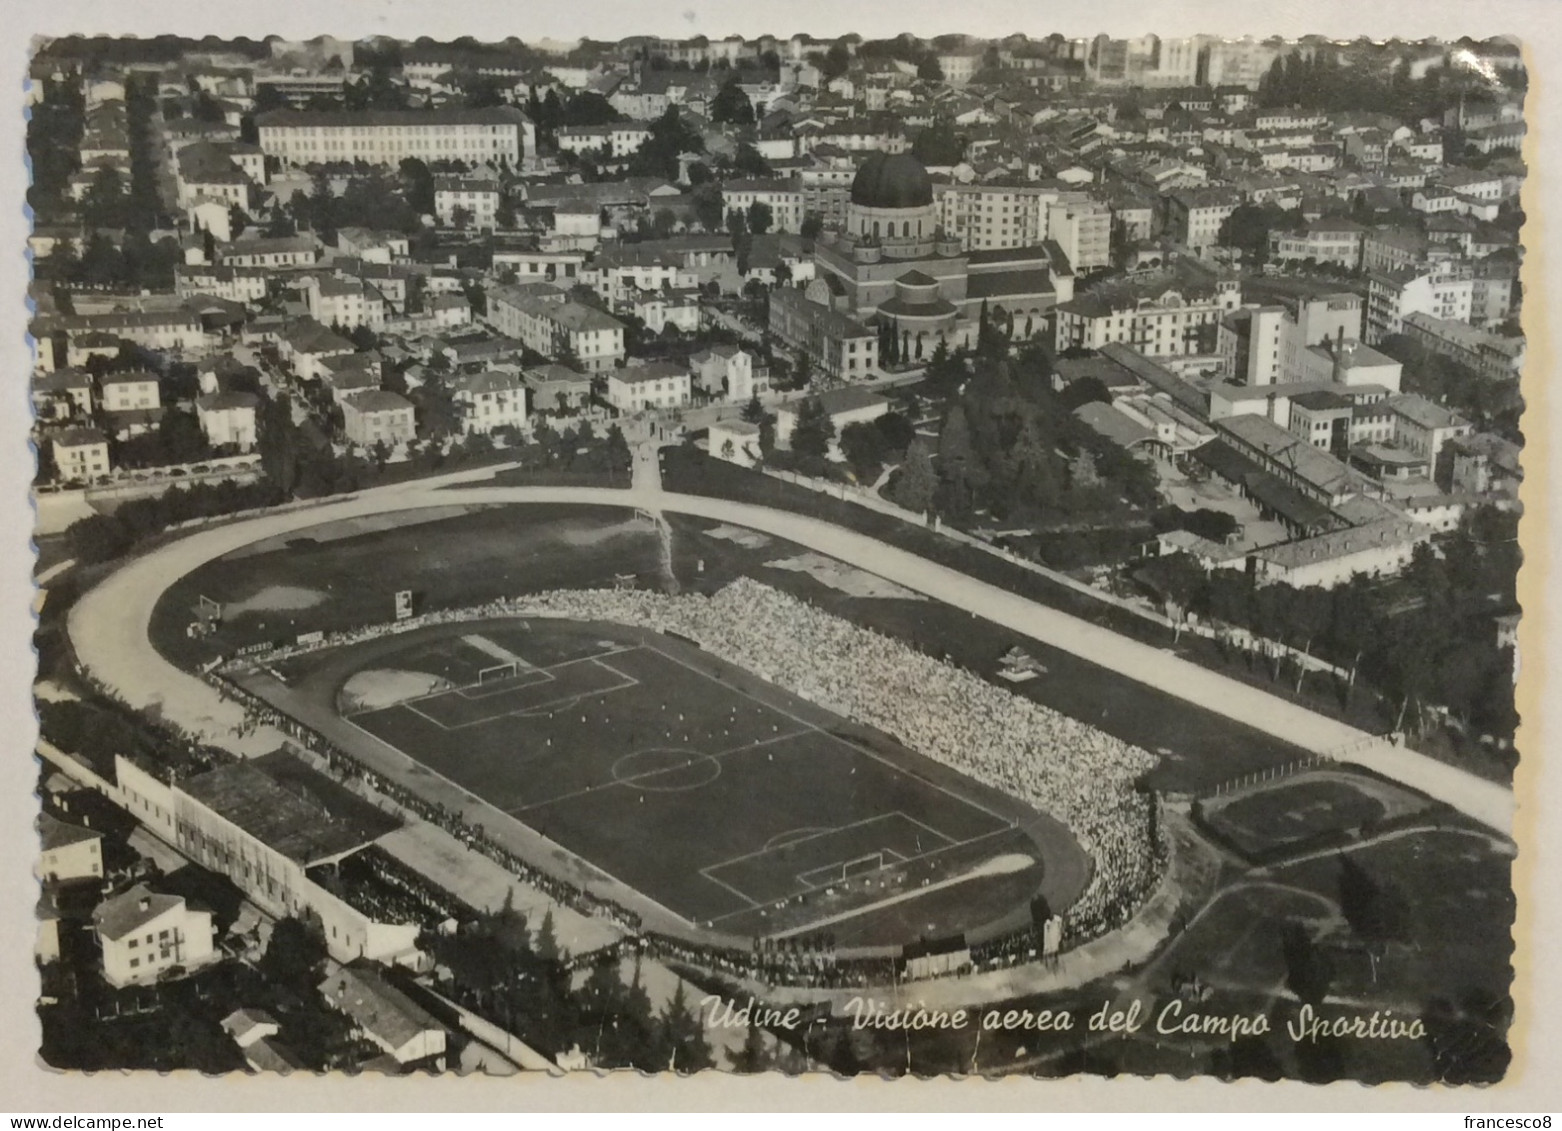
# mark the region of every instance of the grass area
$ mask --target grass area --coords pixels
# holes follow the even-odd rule
[[[1331,777],[1289,782],[1243,795],[1219,804],[1205,804],[1205,820],[1246,854],[1253,855],[1275,848],[1312,841],[1325,835],[1360,828],[1385,816],[1386,805],[1350,781]]]
[[[418,512],[406,512],[396,525],[377,530],[343,523],[304,529],[258,554],[246,549],[203,566],[170,587],[155,608],[150,631],[154,645],[173,661],[187,667],[253,642],[290,639],[304,632],[337,629],[390,620],[396,591],[412,589],[421,608],[463,607],[500,597],[560,587],[611,587],[615,574],[630,573],[654,580],[659,568],[657,537],[649,527],[631,522],[630,512],[604,507],[535,506],[482,508],[410,526]],[[185,629],[194,618],[198,594],[225,605],[223,625],[213,637],[192,641]]]
[[[472,674],[473,663],[452,663],[452,643],[490,654],[503,651],[526,662],[515,676],[455,687],[353,713],[350,722],[689,920],[738,934],[802,931],[825,919],[836,937],[855,945],[898,945],[928,930],[965,931],[1024,907],[1040,886],[1059,909],[1076,899],[1089,873],[1081,855],[1045,830],[1038,845],[1028,826],[1040,823],[1025,807],[932,764],[880,735],[869,741],[853,725],[673,638],[610,626],[536,620],[438,626],[313,655],[308,670],[295,669],[291,694],[328,702],[367,671]],[[969,887],[952,883],[922,897],[921,884],[952,880],[1001,857],[1022,865]],[[858,910],[888,903],[895,906],[859,919]]]

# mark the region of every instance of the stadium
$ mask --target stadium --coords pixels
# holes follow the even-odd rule
[[[894,570],[871,575],[825,540],[799,538],[691,496],[650,523],[632,507],[568,495],[523,501],[475,490],[430,492],[395,506],[356,504],[188,538],[114,576],[153,598],[144,619],[95,617],[75,639],[87,669],[110,672],[126,699],[177,703],[188,728],[232,735],[237,714],[260,754],[285,736],[336,776],[485,856],[538,894],[690,968],[804,994],[968,970],[995,972],[1059,954],[1055,975],[1044,962],[1027,980],[1097,978],[1144,960],[1213,893],[1219,858],[1195,842],[1212,837],[1248,859],[1287,859],[1350,836],[1362,822],[1424,821],[1400,795],[1344,769],[1320,778],[1318,755],[1248,723],[1084,658],[1067,644],[957,608]],[[156,648],[158,668],[138,669],[115,660],[133,637]]]
[[[937,606],[820,558],[777,558],[788,546],[692,519],[677,532],[672,567],[687,588],[667,583],[655,531],[621,511],[537,507],[444,509],[322,527],[227,554],[169,587],[153,618],[152,639],[187,670],[215,668],[208,677],[333,753],[400,782],[550,880],[622,915],[633,927],[701,946],[742,950],[777,944],[826,945],[841,957],[898,955],[905,946],[955,938],[972,947],[1024,933],[1057,916],[1064,947],[1121,924],[1153,886],[1162,862],[1148,794],[1138,784],[1159,760],[1144,750],[865,623],[864,608],[911,610],[928,625]],[[417,615],[395,620],[402,585],[417,590]]]

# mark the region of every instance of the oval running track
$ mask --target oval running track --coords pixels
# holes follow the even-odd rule
[[[166,589],[199,566],[256,541],[337,520],[434,506],[560,504],[624,507],[671,512],[751,528],[826,554],[936,600],[1004,626],[1315,753],[1342,758],[1442,801],[1504,836],[1511,835],[1515,802],[1513,790],[1384,740],[1176,656],[860,534],[808,516],[727,500],[665,492],[649,485],[632,488],[471,486],[471,476],[453,486],[436,486],[437,480],[373,489],[347,499],[262,515],[197,531],[129,561],[82,596],[69,613],[68,631],[78,659],[93,676],[134,708],[157,706],[170,721],[215,743],[244,752],[247,743],[236,733],[244,711],[202,680],[167,661],[149,641],[152,608]]]

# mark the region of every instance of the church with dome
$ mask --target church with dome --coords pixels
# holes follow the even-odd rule
[[[842,351],[839,372],[832,363],[835,352],[826,339],[835,331],[877,338],[885,325],[898,337],[902,356],[912,361],[929,356],[940,339],[950,348],[974,344],[983,303],[994,323],[1018,337],[1043,331],[1052,307],[1073,297],[1073,272],[1057,244],[969,252],[940,228],[933,183],[922,163],[909,154],[875,152],[862,163],[852,184],[843,229],[820,236],[815,245],[815,277],[802,292],[779,288],[771,297],[771,330],[785,341],[808,350],[826,369],[849,380],[869,376],[878,366],[851,365],[852,350]]]

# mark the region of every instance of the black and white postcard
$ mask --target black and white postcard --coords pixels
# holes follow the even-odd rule
[[[31,475],[36,744],[19,718],[9,761],[33,874],[7,913],[29,936],[21,1059],[54,1079],[117,1070],[317,1079],[421,1075],[477,1087],[525,1074],[707,1074],[741,1104],[745,1076],[952,1077],[1440,1085],[1446,1103],[1512,1085],[1524,1039],[1514,928],[1553,893],[1523,840],[1549,818],[1538,796],[1540,679],[1542,486],[1545,289],[1527,262],[1551,205],[1528,184],[1538,140],[1530,91],[1555,83],[1496,6],[1445,34],[1295,30],[1090,25],[1089,12],[815,13],[536,14],[520,6],[468,25],[433,5],[398,9],[394,28],[332,9],[333,22],[138,18],[53,27],[29,41],[10,213],[25,209],[25,367],[34,458],[5,487],[20,498]]]

